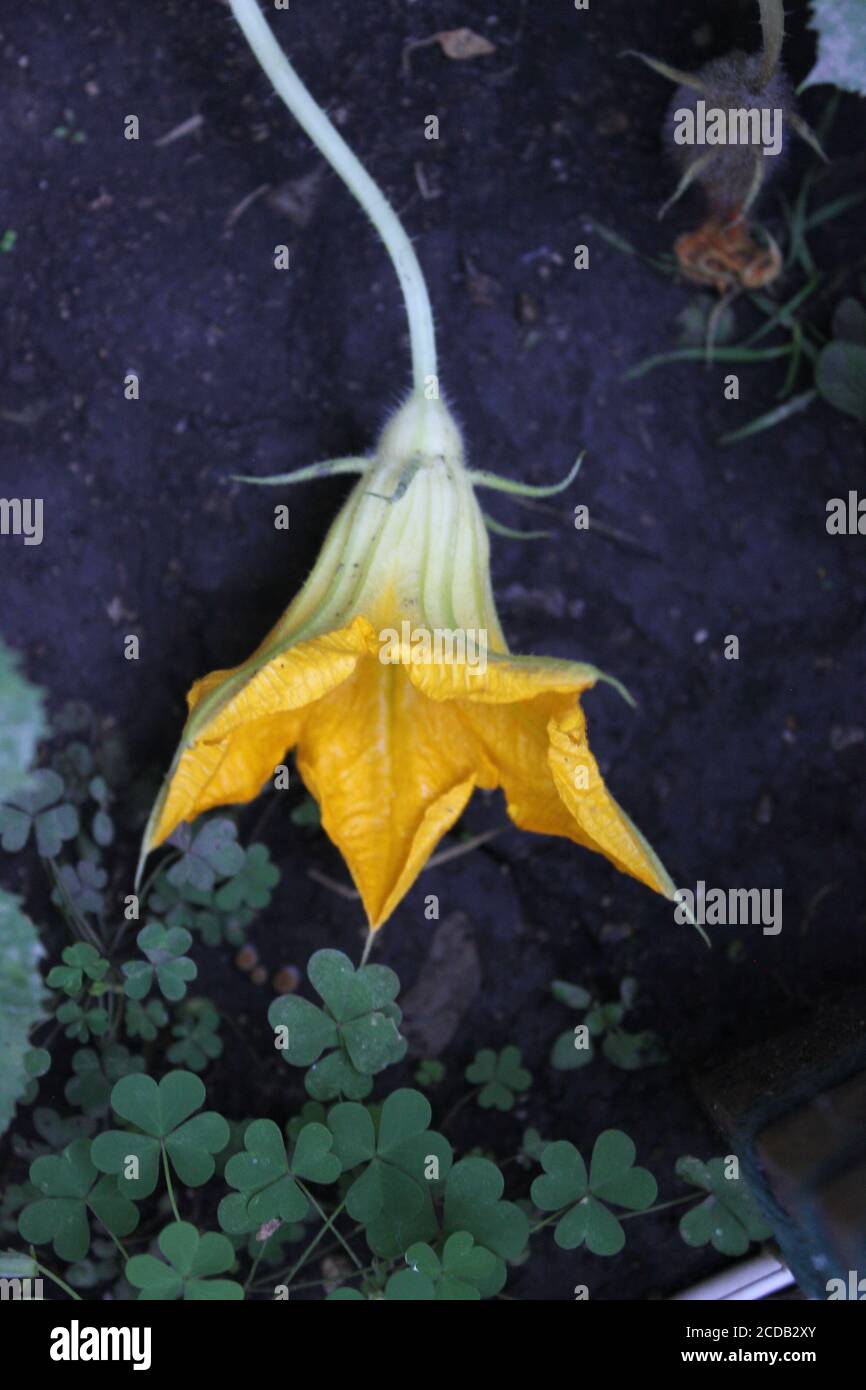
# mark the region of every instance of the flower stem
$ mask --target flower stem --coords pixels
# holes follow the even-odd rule
[[[428,378],[437,376],[437,361],[432,311],[425,280],[412,244],[396,214],[384,195],[301,81],[280,47],[254,0],[229,0],[232,11],[254,54],[276,91],[308,135],[366,212],[380,236],[390,256],[402,288],[409,324],[415,391],[422,394]]]

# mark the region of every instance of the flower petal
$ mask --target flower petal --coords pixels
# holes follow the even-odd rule
[[[472,701],[459,701],[461,716],[474,732],[480,749],[496,770],[493,784],[479,778],[480,786],[501,785],[505,792],[509,816],[521,829],[568,838],[586,848],[603,854],[616,866],[670,899],[675,887],[657,856],[606,788],[587,741],[584,713],[571,694],[554,692],[510,705],[483,706]]]
[[[298,740],[297,759],[302,778],[322,809],[322,825],[345,858],[373,928],[381,925],[408,891],[437,843],[460,816],[476,783],[477,748],[456,707],[429,701],[408,681],[405,668],[370,658],[359,663],[353,675],[311,710]]]
[[[251,660],[232,670],[214,672],[195,683],[188,696],[190,715],[178,751],[145,833],[143,854],[160,845],[183,820],[189,822],[215,806],[245,802],[253,799],[297,740],[309,707],[351,676],[359,660],[375,640],[371,626],[361,617],[345,629],[268,654],[268,638]]]
[[[673,899],[675,887],[665,868],[641,833],[607,790],[587,741],[586,722],[582,709],[577,705],[562,716],[553,716],[548,727],[550,743],[548,758],[556,789],[580,830],[570,837],[603,854],[619,868],[668,898]]]

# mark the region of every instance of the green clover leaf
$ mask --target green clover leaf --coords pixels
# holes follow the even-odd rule
[[[384,1216],[390,1221],[404,1222],[418,1213],[450,1169],[452,1158],[451,1146],[443,1136],[428,1128],[432,1112],[426,1097],[414,1090],[402,1088],[391,1093],[382,1105],[377,1125],[367,1108],[354,1102],[346,1102],[333,1106],[328,1116],[328,1127],[334,1137],[334,1150],[346,1171],[363,1165],[363,1170],[354,1180],[346,1192],[346,1208],[354,1219],[368,1226]]]
[[[491,1252],[477,1245],[469,1232],[461,1231],[450,1235],[444,1245],[441,1260],[429,1245],[418,1242],[407,1250],[405,1257],[408,1268],[391,1276],[386,1287],[386,1299],[402,1301],[479,1301],[482,1296],[481,1291],[495,1280],[497,1260]]]
[[[220,1300],[238,1301],[244,1298],[244,1288],[235,1281],[211,1277],[231,1270],[236,1260],[231,1242],[224,1235],[209,1232],[202,1235],[191,1223],[179,1221],[170,1224],[159,1234],[158,1245],[164,1260],[148,1254],[134,1256],[127,1262],[125,1274],[128,1282],[139,1291],[138,1300],[173,1300],[180,1296],[187,1301]]]
[[[244,1137],[245,1150],[233,1156],[225,1166],[226,1182],[238,1191],[239,1196],[229,1196],[220,1204],[219,1219],[223,1229],[232,1233],[247,1232],[275,1219],[290,1223],[302,1221],[308,1210],[308,1202],[296,1179],[328,1184],[336,1182],[343,1169],[338,1156],[332,1152],[333,1136],[323,1124],[306,1124],[299,1134],[290,1162],[281,1132],[274,1122],[268,1119],[255,1121],[247,1127]]]
[[[124,992],[128,998],[139,1001],[147,995],[155,980],[164,997],[175,1003],[186,995],[187,983],[197,976],[197,966],[185,955],[192,942],[189,931],[179,927],[166,928],[160,923],[150,923],[137,934],[137,945],[148,959],[124,963],[122,969],[126,977]]]
[[[92,1036],[101,1037],[108,1031],[109,1019],[107,1011],[102,1006],[85,1009],[74,1000],[68,1000],[56,1010],[56,1020],[64,1025],[64,1035],[86,1044]]]
[[[108,874],[93,860],[85,859],[78,862],[77,867],[67,864],[62,865],[58,872],[59,886],[52,891],[51,900],[55,906],[62,908],[68,899],[81,914],[100,915],[104,909],[105,903],[104,890],[108,881]]]
[[[528,1089],[532,1081],[531,1073],[521,1065],[522,1055],[519,1048],[508,1045],[498,1055],[493,1049],[483,1049],[477,1053],[475,1059],[466,1070],[466,1080],[483,1086],[478,1098],[478,1104],[484,1109],[495,1108],[503,1112],[513,1108],[517,1094]]]
[[[79,821],[77,810],[72,804],[60,801],[64,791],[63,779],[50,769],[40,769],[30,774],[26,781],[6,796],[0,807],[0,843],[7,852],[17,852],[24,848],[32,832],[35,838],[38,853],[45,858],[53,858],[58,855],[64,842],[75,837],[78,833]]]
[[[397,1030],[402,1016],[394,1000],[399,990],[399,978],[388,967],[367,965],[356,970],[349,958],[337,950],[316,951],[308,965],[308,977],[325,1005],[324,1010],[295,995],[282,996],[273,1002],[267,1018],[277,1033],[277,1045],[288,1063],[309,1068],[304,1082],[308,1092],[315,1100],[328,1101],[342,1095],[357,1101],[367,1096],[372,1088],[371,1077],[404,1056],[408,1046]]]
[[[124,1016],[124,1026],[129,1039],[140,1038],[144,1041],[154,1041],[159,1030],[168,1024],[169,1016],[161,1000],[153,999],[146,1002],[128,1001]]]
[[[187,886],[209,894],[218,879],[231,878],[240,871],[244,862],[244,850],[237,842],[237,829],[234,822],[226,818],[215,818],[208,821],[196,832],[183,823],[170,838],[170,842],[181,850],[181,858],[167,872],[167,880],[178,889]]]
[[[518,1206],[502,1198],[504,1178],[496,1165],[485,1158],[467,1157],[454,1165],[446,1181],[442,1228],[446,1237],[459,1232],[468,1232],[477,1244],[496,1257],[490,1277],[478,1286],[483,1297],[493,1297],[504,1286],[507,1275],[505,1262],[519,1259],[526,1247],[529,1236],[529,1225],[526,1215]]]
[[[417,1085],[427,1088],[437,1087],[446,1077],[446,1065],[438,1059],[427,1058],[420,1061],[414,1073],[414,1079]]]
[[[141,1072],[145,1066],[144,1058],[132,1055],[123,1045],[115,1044],[105,1047],[101,1055],[88,1048],[77,1049],[72,1059],[72,1068],[75,1075],[67,1082],[64,1092],[67,1101],[87,1113],[100,1112],[108,1107],[112,1085],[126,1075]]]
[[[279,882],[280,870],[271,862],[269,850],[265,844],[255,844],[246,849],[241,867],[227,883],[220,887],[215,896],[215,904],[221,911],[233,911],[242,906],[260,910],[268,906],[271,900],[273,890]]]
[[[244,931],[254,917],[254,910],[243,908],[229,913],[215,910],[215,893],[199,891],[186,883],[179,887],[174,886],[162,872],[156,879],[147,900],[149,908],[158,914],[168,927],[182,927],[201,936],[207,945],[219,945],[223,940],[236,945],[242,944]]]
[[[100,1175],[90,1158],[90,1140],[78,1139],[67,1145],[61,1155],[47,1155],[37,1158],[30,1166],[30,1180],[43,1197],[25,1206],[19,1217],[18,1228],[23,1239],[36,1245],[52,1241],[55,1253],[60,1259],[70,1262],[81,1260],[87,1255],[91,1237],[89,1217],[93,1216],[114,1235],[120,1237],[128,1235],[138,1225],[138,1211],[120,1192],[114,1179]]]
[[[619,1220],[609,1209],[608,1203],[634,1210],[642,1210],[652,1205],[657,1195],[657,1182],[648,1170],[634,1166],[635,1148],[630,1138],[620,1130],[606,1130],[596,1139],[588,1175],[582,1156],[570,1142],[560,1141],[547,1145],[540,1156],[545,1175],[536,1178],[531,1187],[532,1200],[541,1210],[555,1212],[567,1207],[556,1226],[555,1241],[560,1248],[572,1250],[584,1243],[596,1255],[616,1255],[625,1245],[625,1233]]]
[[[53,967],[46,978],[46,982],[50,988],[60,989],[70,996],[80,994],[86,980],[98,982],[103,979],[109,968],[109,964],[91,944],[81,942],[63,949],[61,958],[64,964]]]
[[[79,740],[72,740],[56,751],[51,758],[51,766],[63,782],[67,800],[80,804],[87,800],[88,792],[88,784],[93,773],[94,762],[91,748],[85,743]],[[88,729],[88,735],[92,736],[92,729]],[[56,729],[56,719],[54,723]]]
[[[632,1033],[622,1027],[623,1018],[633,1006],[637,991],[636,981],[630,977],[621,981],[619,1001],[604,1004],[592,998],[583,987],[556,980],[550,989],[556,999],[569,1007],[586,1011],[584,1024],[558,1035],[551,1053],[551,1063],[556,1070],[574,1070],[587,1065],[595,1055],[594,1039],[602,1039],[602,1051],[609,1062],[625,1070],[635,1070],[667,1060],[656,1034],[650,1031]]]
[[[215,1166],[213,1155],[219,1153],[230,1140],[228,1124],[222,1116],[212,1111],[194,1115],[205,1100],[205,1087],[198,1077],[187,1071],[171,1071],[157,1084],[150,1076],[130,1075],[117,1082],[111,1091],[111,1105],[117,1115],[133,1126],[133,1130],[112,1130],[99,1135],[92,1141],[91,1159],[102,1172],[117,1174],[118,1190],[136,1200],[149,1196],[157,1186],[160,1158],[165,1153],[180,1180],[186,1186],[201,1186],[214,1174]],[[127,1168],[137,1172],[137,1176],[126,1176]]]
[[[687,1156],[679,1159],[676,1165],[676,1173],[691,1185],[705,1190],[709,1195],[706,1200],[689,1210],[680,1220],[679,1229],[683,1240],[692,1247],[698,1247],[711,1242],[715,1249],[725,1255],[743,1255],[748,1249],[751,1241],[763,1239],[773,1233],[762,1215],[744,1178],[728,1178],[726,1174],[727,1160],[723,1158],[711,1158],[706,1164],[695,1158]]]
[[[218,1034],[220,1020],[217,1012],[209,1002],[197,999],[187,1005],[184,1015],[172,1029],[172,1035],[176,1040],[168,1050],[167,1057],[169,1062],[200,1072],[205,1069],[209,1060],[214,1060],[222,1054],[223,1046]]]

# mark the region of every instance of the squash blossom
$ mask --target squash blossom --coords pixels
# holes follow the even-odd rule
[[[321,809],[322,825],[347,862],[373,930],[384,923],[412,885],[440,838],[456,823],[475,788],[504,788],[510,818],[524,830],[562,836],[605,855],[616,867],[670,898],[674,885],[650,847],[606,788],[589,747],[579,696],[600,678],[597,669],[579,662],[510,655],[498,618],[490,582],[488,538],[455,422],[442,401],[411,398],[386,426],[374,457],[330,528],[315,566],[303,588],[250,659],[231,670],[218,670],[196,682],[188,696],[190,717],[146,837],[147,851],[163,843],[179,825],[214,807],[254,799],[292,748],[300,775]]]
[[[439,396],[432,314],[426,286],[411,243],[387,201],[297,77],[253,0],[230,0],[231,9],[274,87],[364,207],[389,251],[404,293],[412,343],[414,390],[385,427],[372,458],[335,460],[261,482],[286,483],[336,473],[362,474],[333,523],[310,576],[281,619],[245,663],[200,678],[188,694],[189,716],[175,757],[145,832],[141,861],[179,827],[215,807],[251,801],[294,749],[299,773],[320,808],[323,828],[343,854],[374,932],[386,921],[413,884],[438,842],[458,820],[475,788],[504,790],[509,816],[523,830],[564,837],[606,856],[617,868],[671,898],[674,885],[650,847],[607,790],[590,749],[579,696],[603,676],[583,663],[510,654],[498,617],[490,582],[488,533],[475,493],[477,485],[536,495],[558,492],[573,478],[549,488],[534,488],[466,468],[460,430]]]

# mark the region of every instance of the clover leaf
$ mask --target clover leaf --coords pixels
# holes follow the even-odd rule
[[[111,801],[111,793],[105,780],[102,776],[97,776],[90,781],[88,789],[91,797],[97,805],[97,809],[93,817],[91,825],[91,833],[96,844],[102,847],[106,847],[111,844],[114,838],[114,824],[108,809]]]
[[[481,1290],[493,1282],[496,1272],[496,1257],[489,1251],[476,1245],[470,1232],[460,1231],[451,1235],[446,1241],[440,1258],[428,1244],[418,1242],[407,1250],[405,1257],[408,1268],[392,1275],[386,1287],[386,1299],[401,1301],[477,1301],[481,1299]]]
[[[475,1059],[466,1070],[466,1079],[475,1084],[481,1084],[482,1088],[478,1097],[478,1104],[484,1109],[495,1108],[503,1112],[512,1109],[515,1103],[517,1093],[524,1092],[532,1083],[532,1074],[521,1065],[522,1053],[516,1046],[506,1046],[499,1054],[491,1049],[483,1049],[477,1053]]]
[[[525,1213],[515,1204],[503,1199],[504,1179],[498,1167],[486,1158],[468,1157],[453,1165],[446,1182],[442,1226],[443,1234],[447,1237],[459,1232],[468,1232],[477,1244],[496,1257],[492,1272],[479,1286],[482,1297],[492,1297],[503,1288],[507,1276],[505,1262],[518,1260],[525,1250],[529,1236],[529,1224]]]
[[[230,878],[239,872],[244,862],[244,850],[237,842],[237,829],[234,822],[226,818],[215,818],[208,821],[195,833],[185,822],[172,834],[170,842],[181,849],[181,857],[166,873],[168,881],[179,889],[187,885],[202,892],[210,892],[218,879]]]
[[[51,896],[54,905],[62,908],[67,900],[82,914],[101,915],[105,905],[104,892],[108,879],[107,873],[93,860],[83,859],[74,867],[66,863],[60,867],[58,873],[59,886],[54,889]]]
[[[88,1113],[98,1112],[107,1108],[113,1084],[126,1075],[143,1071],[145,1064],[143,1057],[133,1056],[123,1045],[116,1044],[105,1047],[101,1055],[88,1048],[77,1049],[72,1059],[72,1069],[75,1074],[67,1083],[64,1094],[68,1102]]]
[[[207,945],[218,945],[224,940],[237,945],[242,943],[244,931],[254,916],[252,909],[240,909],[230,913],[215,910],[215,896],[213,892],[202,892],[186,883],[177,888],[164,874],[159,874],[148,898],[148,906],[162,918],[168,927],[182,927],[201,936]]]
[[[50,988],[60,989],[70,996],[79,995],[84,985],[85,979],[95,982],[102,981],[109,968],[109,964],[91,944],[80,942],[63,949],[61,958],[64,964],[51,968],[45,981]]]
[[[431,1185],[440,1183],[451,1167],[452,1148],[444,1136],[428,1128],[432,1113],[428,1099],[418,1091],[402,1088],[391,1093],[383,1103],[376,1123],[368,1108],[354,1102],[335,1104],[328,1116],[328,1127],[334,1137],[334,1149],[346,1172],[363,1165],[363,1170],[351,1183],[345,1195],[346,1210],[356,1220],[368,1226],[384,1215],[390,1221],[402,1222],[419,1212],[429,1198]]]
[[[414,1073],[414,1079],[417,1085],[429,1088],[439,1085],[444,1079],[446,1075],[446,1065],[438,1059],[426,1058],[420,1061]]]
[[[229,1271],[235,1263],[234,1249],[225,1235],[209,1232],[202,1235],[192,1223],[176,1221],[164,1228],[157,1241],[163,1259],[147,1254],[133,1256],[127,1263],[125,1272],[128,1283],[140,1290],[137,1300],[173,1300],[180,1296],[187,1301],[220,1300],[236,1301],[244,1299],[244,1291],[239,1282],[211,1277]]]
[[[149,1196],[157,1185],[161,1155],[169,1159],[180,1181],[188,1186],[200,1186],[214,1174],[215,1165],[213,1155],[219,1153],[229,1141],[229,1129],[225,1118],[213,1111],[194,1115],[205,1100],[205,1087],[198,1077],[188,1071],[171,1071],[157,1084],[150,1076],[130,1075],[118,1081],[111,1091],[111,1105],[117,1115],[135,1128],[128,1130],[113,1130],[100,1134],[93,1140],[91,1154],[93,1161],[102,1172],[118,1174],[118,1190],[136,1200]]]
[[[172,1029],[172,1035],[176,1040],[168,1050],[167,1057],[171,1063],[188,1067],[193,1071],[200,1072],[204,1070],[208,1062],[220,1056],[224,1047],[218,1035],[219,1015],[208,1001],[191,1001],[186,1007],[186,1013]]]
[[[619,1001],[604,1003],[596,1000],[582,987],[558,980],[553,982],[551,992],[559,1002],[585,1013],[584,1024],[558,1035],[551,1053],[551,1064],[558,1070],[573,1070],[588,1065],[595,1053],[594,1039],[602,1039],[602,1051],[607,1060],[624,1070],[635,1070],[665,1061],[666,1057],[656,1034],[650,1031],[630,1032],[622,1026],[624,1017],[633,1005],[637,990],[636,980],[627,977],[621,983]]]
[[[693,1157],[687,1156],[679,1159],[675,1171],[691,1185],[705,1190],[709,1196],[680,1219],[679,1228],[683,1240],[692,1247],[698,1247],[711,1242],[715,1249],[726,1255],[743,1255],[752,1241],[765,1238],[771,1234],[771,1228],[765,1220],[745,1179],[726,1177],[727,1159],[711,1158],[706,1164]]]
[[[245,851],[242,865],[229,881],[219,888],[215,896],[215,904],[222,911],[233,911],[243,906],[255,909],[263,909],[270,903],[272,891],[280,879],[279,869],[271,862],[268,847],[263,844],[254,844]]]
[[[148,959],[126,962],[121,969],[126,976],[124,992],[127,997],[136,1000],[142,1000],[150,990],[155,980],[164,997],[173,1002],[180,1000],[186,993],[187,982],[195,978],[198,972],[194,962],[187,957],[186,952],[192,943],[190,933],[183,928],[175,927],[166,929],[161,923],[150,923],[137,934],[137,945]]]
[[[623,1131],[607,1130],[597,1137],[588,1173],[582,1156],[570,1142],[560,1141],[547,1145],[540,1158],[546,1174],[535,1179],[531,1189],[532,1200],[541,1210],[555,1212],[565,1209],[556,1225],[555,1242],[560,1248],[572,1250],[584,1243],[593,1254],[616,1255],[625,1245],[625,1234],[621,1223],[609,1208],[608,1203],[634,1210],[642,1210],[652,1205],[657,1195],[657,1182],[648,1170],[634,1166],[635,1145]]]
[[[169,1017],[162,1000],[152,999],[144,1003],[130,1000],[127,1004],[124,1016],[124,1025],[129,1039],[140,1038],[144,1041],[151,1041],[155,1039],[159,1030],[168,1023]]]
[[[73,1262],[84,1259],[91,1244],[90,1219],[91,1215],[114,1235],[120,1237],[128,1235],[138,1225],[138,1212],[134,1205],[119,1193],[115,1178],[100,1176],[90,1157],[90,1141],[82,1138],[69,1143],[60,1155],[47,1155],[37,1158],[30,1166],[30,1180],[43,1196],[25,1207],[19,1216],[18,1229],[23,1239],[36,1245],[52,1241],[55,1254],[64,1261]]]
[[[289,1223],[302,1221],[308,1210],[308,1202],[297,1179],[326,1184],[336,1182],[342,1171],[341,1159],[332,1151],[333,1135],[324,1125],[313,1123],[305,1125],[299,1135],[290,1161],[280,1129],[272,1120],[256,1120],[247,1127],[244,1137],[244,1151],[233,1156],[225,1166],[226,1182],[239,1194],[226,1197],[220,1205],[219,1218],[222,1228],[232,1233],[247,1232],[275,1219]]]
[[[51,1066],[51,1055],[45,1048],[30,1048],[22,1055],[23,1072],[27,1078],[27,1082],[21,1095],[19,1104],[31,1105],[38,1096],[39,1087],[38,1082],[41,1077],[47,1074]]]
[[[59,801],[64,791],[63,779],[51,769],[40,769],[30,774],[26,781],[5,797],[0,809],[0,842],[6,852],[17,852],[24,848],[32,831],[38,852],[44,858],[53,858],[60,852],[63,842],[74,838],[78,832],[79,822],[77,810],[71,803]]]
[[[64,1025],[64,1035],[86,1044],[92,1035],[100,1038],[108,1031],[109,1019],[107,1011],[100,1006],[85,1009],[76,1001],[68,1000],[56,1010],[56,1020]]]
[[[327,1101],[342,1095],[356,1101],[365,1098],[372,1088],[372,1076],[404,1057],[408,1046],[397,1030],[402,1015],[394,1000],[399,990],[399,978],[388,967],[367,965],[356,970],[347,955],[335,950],[319,950],[309,959],[307,975],[326,1007],[321,1008],[295,995],[282,996],[272,1003],[267,1019],[277,1032],[276,1043],[288,1063],[309,1068],[305,1080],[306,1091],[316,1100]]]

